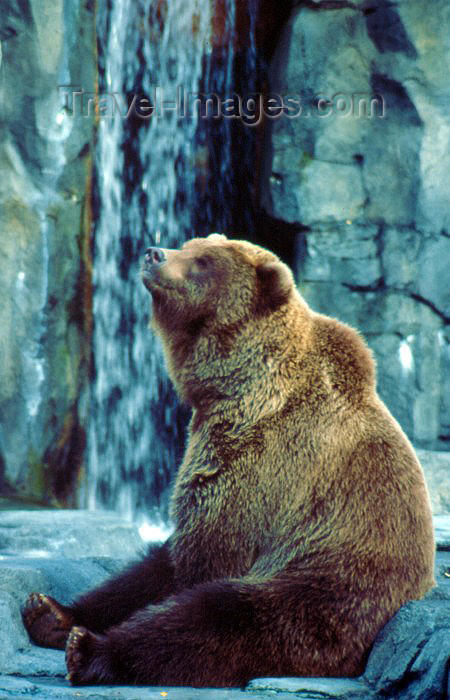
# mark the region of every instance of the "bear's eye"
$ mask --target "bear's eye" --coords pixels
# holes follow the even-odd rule
[[[209,262],[208,258],[204,257],[198,257],[200,258],[196,258],[195,262],[200,269],[205,269],[208,267],[209,263]]]
[[[190,268],[190,273],[194,278],[196,277],[200,279],[200,280],[204,280],[205,277],[211,268],[211,259],[207,256],[200,255],[192,260]]]

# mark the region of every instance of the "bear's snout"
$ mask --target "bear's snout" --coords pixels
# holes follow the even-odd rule
[[[166,252],[162,249],[157,247],[150,247],[146,249],[141,268],[141,278],[148,291],[153,292],[155,284],[159,287],[160,277],[160,268],[166,263],[168,259]]]
[[[154,247],[150,247],[146,249],[145,260],[146,264],[154,265],[158,265],[166,261],[166,256],[164,252],[161,248]]]

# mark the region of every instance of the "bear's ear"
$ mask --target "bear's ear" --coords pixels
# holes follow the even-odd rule
[[[218,233],[212,233],[206,237],[208,238],[206,239],[219,242],[227,239],[226,235]]]
[[[259,292],[258,305],[261,310],[274,310],[287,301],[292,291],[294,284],[292,273],[286,265],[279,261],[270,261],[259,265],[256,270],[259,283]]]

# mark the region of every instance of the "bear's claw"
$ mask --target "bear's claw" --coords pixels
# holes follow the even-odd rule
[[[87,629],[80,627],[73,627],[68,638],[66,648],[66,661],[68,672],[66,679],[70,681],[73,685],[80,683],[82,674],[83,660],[86,655],[88,638],[90,634]],[[83,644],[85,648],[83,652]]]
[[[29,597],[22,611],[23,621],[31,639],[38,645],[48,647],[60,649],[64,649],[70,629],[73,625],[73,619],[69,612],[62,606],[49,596],[39,593],[32,593]]]
[[[68,671],[66,678],[73,685],[83,685],[100,683],[117,682],[111,670],[106,646],[104,637],[96,635],[83,627],[73,627],[69,635],[66,647],[66,663]]]

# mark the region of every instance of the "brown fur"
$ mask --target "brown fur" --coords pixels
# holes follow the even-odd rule
[[[269,252],[245,242],[214,236],[187,242],[180,251],[165,251],[166,261],[158,265],[148,255],[142,277],[153,296],[153,324],[163,341],[169,372],[182,398],[193,406],[189,441],[174,489],[172,508],[175,532],[165,550],[172,597],[136,613],[101,636],[77,627],[68,644],[68,664],[72,682],[129,682],[228,686],[245,683],[253,675],[355,675],[361,673],[371,644],[379,630],[405,601],[421,598],[433,584],[434,544],[429,500],[422,472],[407,438],[376,394],[373,358],[360,336],[344,324],[311,311],[296,290],[289,269]],[[81,600],[74,620],[89,628],[89,605],[93,602],[106,610],[108,594],[99,591]]]

